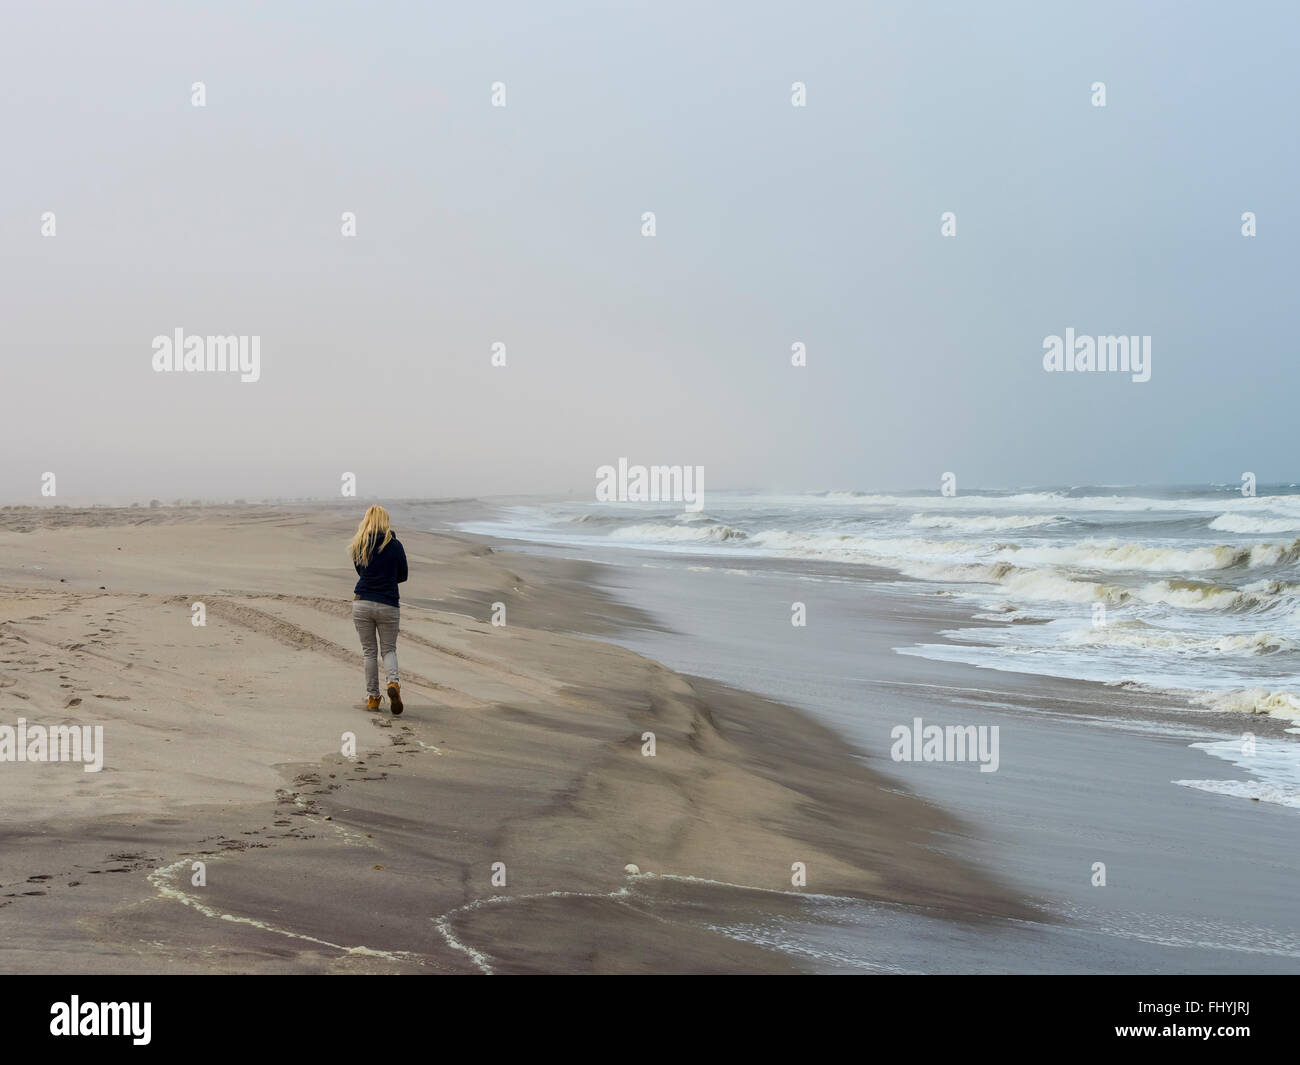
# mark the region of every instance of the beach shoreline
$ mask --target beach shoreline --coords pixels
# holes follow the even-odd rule
[[[1286,766],[1294,763],[1294,722],[1282,717],[1206,708],[1166,691],[984,667],[908,653],[987,625],[942,586],[864,569],[852,574],[791,559],[733,561],[674,552],[596,552],[584,545],[580,555],[595,564],[598,587],[656,618],[656,628],[631,626],[610,638],[688,675],[703,674],[800,708],[857,748],[866,765],[980,828],[977,834],[943,839],[944,849],[1031,893],[1060,924],[1006,924],[973,935],[859,907],[827,907],[833,928],[808,922],[785,929],[786,940],[857,962],[888,958],[902,972],[1253,973],[1298,971],[1300,939],[1292,902],[1300,838]],[[1001,735],[1000,767],[989,774],[969,762],[897,760],[892,749],[894,729],[917,722],[944,727],[996,729]],[[795,600],[805,604],[808,629],[791,628],[789,609]],[[575,550],[538,542],[518,550],[547,555]]]
[[[979,835],[973,827],[867,767],[852,745],[808,715],[759,695],[681,674],[598,636],[653,621],[595,589],[585,564],[496,552],[485,540],[397,525],[411,564],[399,643],[407,713],[398,719],[361,710],[361,663],[349,617],[352,579],[343,548],[357,518],[356,504],[131,508],[11,508],[1,511],[0,719],[104,725],[105,769],[95,774],[70,765],[0,765],[0,924],[5,972],[782,972],[807,968],[791,955],[726,936],[716,929],[802,916],[806,895],[861,899],[967,922],[1045,919],[1035,902],[939,843]],[[449,523],[473,503],[420,504]],[[493,603],[505,604],[506,625],[492,625]],[[348,732],[355,734],[356,758],[341,753]],[[654,732],[655,756],[642,754],[646,733]],[[201,602],[206,625],[191,624]],[[800,865],[807,884],[790,883]]]

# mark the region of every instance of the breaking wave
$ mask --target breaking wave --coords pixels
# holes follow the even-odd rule
[[[1300,531],[1300,520],[1293,518],[1279,518],[1233,513],[1223,513],[1210,522],[1208,527],[1213,530],[1240,534],[1270,534]]]
[[[743,531],[721,523],[715,524],[694,523],[669,525],[667,524],[649,523],[627,526],[616,530],[610,534],[610,539],[618,541],[641,541],[648,540],[675,543],[718,543],[747,539],[748,534]]]

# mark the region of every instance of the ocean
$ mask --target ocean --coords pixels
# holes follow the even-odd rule
[[[1229,484],[1202,488],[1080,487],[1056,490],[980,491],[944,497],[932,491],[907,493],[827,492],[802,495],[758,495],[710,492],[703,512],[684,512],[679,505],[563,503],[508,506],[495,521],[473,523],[469,529],[497,536],[581,547],[690,554],[741,567],[756,557],[882,567],[930,584],[970,606],[973,618],[1000,623],[944,632],[945,642],[898,648],[901,653],[1001,670],[1144,687],[1180,695],[1193,707],[1261,712],[1300,721],[1300,488],[1268,486],[1249,499]]]
[[[1100,487],[967,492],[949,498],[930,492],[707,493],[702,512],[684,513],[680,505],[509,501],[459,529],[514,542],[515,549],[596,562],[597,584],[655,620],[613,638],[680,671],[712,677],[796,705],[842,734],[877,769],[969,821],[971,834],[944,844],[1041,899],[1054,924],[960,927],[921,914],[845,900],[810,901],[808,923],[782,928],[730,930],[806,958],[815,969],[930,972],[1300,972],[1300,926],[1293,895],[1300,872],[1300,581],[1300,492],[1293,486],[1261,488],[1253,499],[1226,485],[1203,488]],[[1001,762],[995,773],[972,764],[892,762],[890,731],[917,718],[944,726],[1001,727]],[[807,609],[804,629],[790,624],[796,601]],[[1111,879],[1099,889],[1091,872],[1100,861]]]

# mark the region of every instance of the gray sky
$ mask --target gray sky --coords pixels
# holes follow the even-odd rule
[[[1294,3],[671,3],[23,3],[7,7],[0,30],[0,382],[0,501],[40,502],[40,474],[57,473],[59,500],[332,495],[349,470],[363,496],[594,491],[596,466],[617,461],[705,465],[708,488],[862,489],[932,485],[948,469],[966,486],[1218,481],[1295,479],[1296,281],[1300,13]],[[1066,331],[1151,335],[1152,379],[1043,372],[1043,338]],[[152,338],[184,332],[261,336],[261,378],[152,371]],[[791,107],[791,82],[807,83],[807,108]],[[641,237],[641,212],[656,212],[658,235]],[[794,341],[808,344],[808,366],[789,365]],[[1257,213],[1258,237],[1241,236],[1242,212]],[[493,341],[507,344],[507,367],[489,365]],[[956,212],[957,237],[940,236],[942,212]],[[356,212],[358,236],[340,235],[342,212]],[[507,107],[491,107],[492,82],[505,82]],[[206,83],[206,108],[190,106],[194,81]],[[44,211],[56,213],[57,236],[40,235]],[[1093,82],[1105,82],[1107,106],[1091,106]]]

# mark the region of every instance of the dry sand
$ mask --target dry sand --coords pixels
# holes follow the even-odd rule
[[[808,892],[910,903],[968,921],[1037,915],[1015,893],[939,851],[943,839],[971,834],[961,823],[868,770],[836,736],[793,710],[745,692],[682,676],[633,652],[581,635],[627,619],[627,612],[586,587],[581,564],[505,557],[472,540],[398,529],[410,561],[399,646],[406,714],[366,713],[359,650],[350,618],[352,575],[345,548],[361,506],[0,509],[0,723],[103,725],[106,765],[94,774],[75,764],[0,763],[0,970],[8,972],[767,972],[793,969],[791,957],[729,938],[709,928],[801,912],[791,864],[805,863]],[[508,625],[490,625],[492,602],[506,603]],[[655,733],[656,757],[642,756],[643,733]],[[193,862],[206,863],[206,886],[193,885]],[[204,603],[207,625],[191,624],[193,603]],[[356,734],[356,758],[342,754],[346,733]],[[504,863],[505,885],[493,885],[493,863]]]

